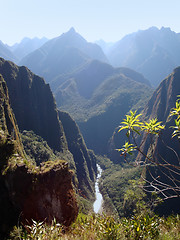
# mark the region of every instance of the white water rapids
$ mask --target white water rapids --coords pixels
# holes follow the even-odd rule
[[[101,176],[102,171],[101,167],[97,164],[98,173],[95,185],[96,199],[93,205],[94,211],[95,213],[99,213],[102,207],[103,199],[101,192],[100,194],[98,183],[99,185],[99,180]]]

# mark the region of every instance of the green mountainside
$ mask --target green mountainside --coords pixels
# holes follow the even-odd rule
[[[175,145],[177,144],[175,140],[173,142],[169,137],[172,133],[173,129],[167,129],[170,125],[174,126],[174,119],[169,117],[170,110],[174,107],[175,107],[175,103],[180,91],[180,74],[179,76],[180,69],[178,66],[169,76],[165,78],[154,92],[144,108],[141,113],[142,113],[142,118],[146,120],[157,117],[157,119],[167,126],[165,130],[165,133],[163,133],[163,139],[165,136],[167,143],[167,145],[174,148],[178,151],[178,146]],[[119,133],[117,133],[118,129],[118,126],[117,126],[110,142],[113,148],[115,149],[119,148],[124,144],[121,138],[124,133],[125,132]],[[146,143],[144,146],[144,150],[148,152],[148,148],[146,148]],[[118,161],[121,158],[117,158]],[[173,159],[173,156],[170,157]],[[148,142],[147,145],[148,147]]]
[[[179,144],[177,139],[175,138],[170,138],[174,129],[169,126],[174,126],[174,118],[169,116],[170,112],[175,106],[176,101],[180,91],[180,67],[178,67],[174,69],[174,70],[170,75],[163,80],[159,86],[154,92],[143,111],[142,110],[142,115],[143,119],[149,119],[156,118],[160,121],[165,125],[165,129],[162,133],[161,138],[166,144],[163,146],[164,145],[160,143],[162,141],[158,140],[154,145],[154,147],[158,149],[159,154],[160,154],[164,157],[170,158],[172,163],[174,162],[174,164],[178,160],[176,155],[172,154],[171,149],[170,151],[165,147],[168,146],[173,149],[178,153],[176,154],[180,154],[179,149]],[[144,145],[144,151],[148,151],[147,147],[148,145],[148,141]]]
[[[172,138],[173,129],[172,126],[175,126],[174,117],[169,117],[170,112],[175,106],[176,101],[178,96],[180,92],[180,67],[177,67],[168,77],[164,79],[154,93],[152,97],[149,101],[143,112],[143,117],[146,119],[150,119],[155,117],[165,125],[165,129],[162,133],[159,139],[154,142],[154,158],[158,160],[161,163],[169,165],[172,164],[176,166],[175,169],[177,168],[177,173],[169,171],[169,170],[162,167],[158,167],[157,169],[152,169],[152,173],[156,176],[160,176],[161,181],[165,182],[171,186],[179,186],[180,179],[179,172],[180,153],[179,142],[176,137]],[[177,197],[174,199],[167,199],[161,207],[160,205],[159,211],[163,213],[169,214],[173,211],[174,212],[180,213],[179,205],[180,201]],[[144,142],[143,146],[143,152],[148,154],[151,150],[149,145],[150,139],[148,139]],[[139,154],[137,157],[138,160],[143,160],[143,156]],[[153,178],[150,176],[146,176],[150,179]],[[167,194],[171,196],[171,191]]]
[[[85,198],[92,199],[93,201],[94,186],[95,178],[96,178],[95,174],[97,170],[96,169],[96,158],[93,152],[93,151],[88,150],[85,143],[82,135],[79,129],[79,128],[75,122],[70,116],[69,114],[65,112],[59,111],[59,119],[61,120],[67,141],[69,151],[72,153],[74,160],[76,170],[76,174],[78,181],[78,187],[80,190],[80,195],[85,196]]]
[[[52,82],[51,85],[55,95],[57,105],[61,110],[65,110],[69,112],[77,122],[87,143],[88,147],[94,150],[98,153],[105,154],[107,153],[107,144],[115,128],[122,119],[124,115],[133,107],[138,107],[143,106],[150,95],[151,97],[152,90],[148,81],[140,74],[132,70],[125,68],[113,68],[111,65],[94,60],[88,63],[82,68],[75,72],[58,78],[57,81]],[[58,86],[58,83],[63,83]]]
[[[148,121],[149,119],[156,118],[164,124],[165,128],[160,135],[159,138],[154,137],[152,145],[151,142],[152,138],[146,138],[146,133],[142,136],[136,139],[137,143],[142,141],[141,151],[148,156],[152,157],[154,161],[158,164],[153,167],[147,165],[144,169],[144,175],[149,182],[150,182],[152,186],[157,178],[158,184],[163,183],[163,186],[167,186],[166,190],[162,190],[160,196],[164,198],[165,194],[172,197],[166,199],[163,204],[159,205],[155,210],[160,214],[168,215],[174,213],[179,213],[179,198],[171,196],[177,195],[169,188],[172,186],[178,188],[180,179],[179,176],[179,165],[180,153],[179,142],[177,138],[172,138],[173,126],[175,125],[174,118],[169,116],[171,109],[175,107],[175,103],[180,92],[180,67],[178,67],[167,77],[163,80],[159,86],[154,92],[147,104],[143,109],[141,119]],[[123,180],[120,180],[124,171],[127,177],[128,171],[135,172],[136,170],[121,168],[125,163],[124,159],[116,149],[122,148],[126,139],[124,138],[126,131],[118,133],[119,127],[117,127],[109,143],[109,156],[116,165],[120,165],[118,168],[117,166],[113,172],[110,167],[107,167],[104,183],[106,184],[106,188],[109,189],[109,195],[116,207],[122,211],[122,201],[123,201],[121,192],[124,191],[124,186],[120,192],[118,189],[119,185],[123,184]],[[129,158],[129,161],[144,162],[144,155],[140,153],[138,155],[134,154]],[[111,192],[112,187],[109,182],[113,182],[114,188]],[[171,167],[172,163],[176,167]],[[137,180],[138,175],[136,172],[136,178]],[[139,172],[139,175],[142,171],[142,168]],[[173,171],[169,171],[169,167]],[[134,176],[132,172],[132,180]],[[159,184],[158,187],[163,188]],[[118,173],[114,171],[120,171]]]
[[[160,30],[155,27],[151,27],[151,28],[133,33],[126,36],[124,38],[113,45],[107,55],[110,62],[113,66],[120,67],[128,67],[133,69],[143,74],[151,83],[155,87],[159,86],[160,81],[173,71],[174,68],[180,65],[180,59],[179,55],[180,49],[180,36],[176,33],[167,28],[162,27]]]

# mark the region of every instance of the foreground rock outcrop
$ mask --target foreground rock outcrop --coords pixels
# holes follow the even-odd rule
[[[6,175],[5,179],[8,190],[10,195],[10,199],[13,204],[17,209],[19,213],[19,220],[24,223],[31,222],[31,218],[37,221],[44,221],[48,223],[51,223],[55,217],[57,222],[61,223],[66,226],[69,226],[76,218],[78,213],[78,209],[75,194],[72,185],[71,178],[72,180],[72,175],[68,168],[68,164],[66,162],[59,160],[60,161],[47,162],[42,165],[41,168],[37,167],[31,170],[24,164],[17,165],[14,171],[9,171]]]

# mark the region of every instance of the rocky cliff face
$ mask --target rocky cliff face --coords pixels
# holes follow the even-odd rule
[[[74,191],[72,186],[71,179],[72,175],[68,168],[68,164],[64,161],[60,160],[55,162],[49,161],[38,167],[32,164],[31,160],[26,159],[13,112],[10,106],[8,93],[8,89],[4,80],[0,74],[0,153],[0,221],[0,239],[3,239],[9,228],[18,222],[18,220],[25,222],[25,218],[30,222],[32,218],[38,221],[41,220],[45,220],[50,223],[55,217],[59,222],[68,226],[76,217],[78,212],[78,209]]]
[[[77,171],[77,179],[86,179],[87,183],[90,187],[90,192],[94,192],[92,189],[92,185],[94,170],[89,165],[91,165],[89,155],[86,153],[81,156],[80,152],[82,151],[81,146],[87,151],[85,143],[76,145],[76,151],[73,150],[67,142],[66,138],[68,138],[68,143],[75,141],[79,138],[80,133],[77,129],[77,126],[70,116],[63,118],[62,116],[62,121],[64,118],[63,125],[59,117],[58,112],[56,106],[52,93],[48,84],[45,84],[43,79],[35,75],[29,70],[25,67],[19,67],[11,62],[0,59],[0,72],[3,76],[6,82],[8,87],[11,105],[15,114],[18,125],[20,130],[33,130],[36,134],[41,136],[48,144],[53,150],[60,151],[63,159],[68,161],[72,165],[77,165],[81,158],[88,163],[87,172],[83,165],[81,171]],[[72,151],[72,155],[71,158],[75,158],[69,161],[69,157],[68,150]],[[84,185],[80,184],[79,186],[82,192],[86,187],[85,183]],[[66,129],[67,136],[65,136],[64,129],[62,128]],[[68,154],[68,157],[64,156]],[[74,160],[74,164],[72,163]],[[67,130],[68,129],[72,131]]]
[[[177,138],[172,138],[173,129],[170,127],[175,125],[173,117],[169,117],[170,110],[175,107],[175,103],[180,92],[180,67],[178,67],[165,79],[161,83],[157,89],[154,93],[143,112],[143,116],[146,120],[157,117],[158,120],[163,122],[165,129],[159,138],[155,139],[154,144],[154,160],[159,163],[166,164],[168,168],[159,166],[151,170],[154,176],[159,176],[159,181],[165,182],[171,186],[179,186],[179,180],[180,182],[179,174],[168,170],[170,167],[170,163],[178,167],[173,169],[177,172],[179,172],[179,168],[180,150],[179,142]],[[164,203],[160,208],[160,212],[164,212],[167,214],[173,212],[179,212],[179,198],[177,199],[170,199],[164,202]],[[143,152],[150,154],[150,139],[147,139],[144,143],[142,148]],[[143,160],[143,156],[139,154],[137,158],[139,161]],[[164,191],[169,195],[175,194],[170,191]],[[147,178],[151,180],[151,177],[147,172]]]
[[[5,60],[0,57],[0,72],[5,80],[8,88],[11,105],[15,114],[16,119],[18,123],[20,130],[33,130],[36,134],[41,136],[48,142],[49,146],[55,150],[60,151],[67,148],[66,140],[65,139],[63,130],[62,125],[58,118],[55,102],[49,86],[49,85],[45,83],[43,79],[35,75],[25,67],[19,67],[11,62]]]
[[[142,112],[143,118],[144,119],[146,120],[157,117],[158,121],[162,121],[162,123],[166,125],[165,132],[164,130],[163,136],[162,134],[163,140],[166,136],[166,141],[169,146],[174,147],[179,151],[179,147],[175,145],[177,144],[175,140],[171,141],[172,139],[171,140],[172,129],[169,129],[169,126],[173,126],[174,124],[174,119],[169,117],[170,110],[175,106],[176,99],[180,92],[180,67],[178,67],[166,78],[163,80],[159,86],[154,92],[152,96],[145,107]],[[123,136],[125,136],[125,132],[116,133],[118,132],[118,128],[116,128],[112,138],[110,142],[112,144],[110,148],[115,148],[113,149],[119,148],[124,144],[124,140]],[[148,152],[148,143],[147,141],[144,145],[144,150]],[[119,160],[119,153],[114,153],[114,157],[118,160]]]
[[[59,158],[69,162],[70,167],[75,173],[73,177],[74,186],[76,186],[78,191],[83,198],[82,201],[88,201],[94,199],[94,186],[96,167],[96,160],[94,155],[87,148],[76,124],[69,115],[64,114],[60,116],[57,111],[53,96],[50,90],[49,85],[45,84],[43,79],[35,75],[25,67],[19,67],[11,62],[0,59],[0,72],[4,78],[2,86],[2,90],[10,91],[7,100],[10,109],[9,101],[16,116],[12,118],[16,127],[16,119],[20,130],[28,130],[32,130],[37,134],[28,134],[35,137],[29,143],[32,147],[34,139],[43,139],[48,142],[44,145],[40,144],[42,148],[46,147],[46,152],[52,152],[53,159]],[[62,210],[66,209],[62,202],[68,203],[72,216],[64,220],[63,213],[58,217],[61,212],[57,211],[56,218],[61,220],[68,225],[77,213],[77,203],[73,202],[76,208],[70,207],[72,204],[64,200],[60,201],[62,196],[57,199],[57,194],[65,193],[73,199],[71,195],[73,191],[69,181],[71,174],[64,175],[64,166],[56,164],[55,168],[50,166],[45,170],[41,171],[40,167],[44,159],[39,159],[37,172],[26,166],[32,166],[32,161],[24,160],[24,150],[20,139],[18,130],[14,131],[15,127],[11,127],[13,122],[8,118],[7,110],[2,103],[1,110],[0,121],[3,128],[7,130],[5,141],[12,136],[17,135],[14,142],[16,145],[15,157],[13,148],[9,155],[13,157],[13,161],[9,161],[14,173],[6,172],[7,181],[1,184],[2,188],[6,189],[6,193],[3,201],[10,199],[10,205],[17,211],[13,215],[16,222],[21,210],[24,212],[24,216],[34,217],[35,219],[40,218],[40,213],[45,212],[51,217],[50,209],[54,212],[54,205],[50,204],[48,210],[38,209],[39,205],[37,207],[36,201],[41,201],[38,192],[41,192],[42,198],[46,198],[48,188],[50,190],[46,200],[58,206],[62,205]],[[37,216],[32,212],[26,212],[22,201],[29,201],[30,198],[36,208]],[[24,199],[20,202],[21,195],[18,188],[25,193]],[[4,148],[5,159],[7,159],[7,149],[3,147],[0,151],[2,154]],[[70,186],[66,189],[61,190],[61,185]],[[39,185],[34,185],[34,179],[38,179]],[[56,173],[61,180],[56,180]],[[17,150],[20,145],[20,150],[21,156]],[[3,162],[2,169],[6,169]],[[62,180],[60,177],[61,173],[64,177]],[[40,190],[44,183],[44,190]],[[1,102],[4,103],[4,94]],[[21,186],[24,180],[25,187]],[[39,134],[43,138],[37,138]],[[54,190],[51,190],[51,186],[54,186]],[[59,187],[54,183],[57,181]],[[15,204],[19,202],[18,208]],[[28,205],[30,210],[32,205]],[[9,217],[7,217],[7,222],[9,221]],[[2,214],[6,215],[7,211]],[[6,117],[6,121],[2,119]],[[10,140],[10,148],[12,144]],[[54,150],[52,151],[49,146]],[[68,183],[66,185],[66,179]],[[4,132],[1,136],[3,137]]]
[[[68,164],[65,162],[60,160],[55,162],[47,162],[39,168],[36,168],[31,170],[24,164],[16,166],[15,170],[6,174],[6,184],[9,192],[10,198],[13,204],[17,209],[19,213],[19,219],[24,223],[26,223],[32,219],[38,221],[45,221],[50,224],[54,218],[60,223],[67,226],[71,224],[76,218],[78,213],[78,209],[76,199],[72,185],[71,179],[72,177],[71,173],[68,168]]]
[[[9,159],[13,159],[17,153],[17,157],[22,157],[23,155],[23,151],[21,147],[21,143],[19,139],[17,127],[15,123],[15,119],[9,103],[9,99],[7,87],[5,82],[1,75],[0,76],[0,238],[2,239],[10,224],[14,224],[16,220],[17,214],[17,213],[13,207],[12,203],[10,200],[9,195],[2,172],[4,172],[7,167]],[[19,148],[16,147],[18,146]]]
[[[0,77],[0,170],[3,170],[3,167],[7,165],[10,156],[15,153],[24,158],[23,147],[19,136],[19,132],[13,112],[10,106],[9,100],[8,89],[6,84],[1,74]]]
[[[180,92],[180,67],[178,67],[165,79],[163,80],[149,101],[143,112],[143,118],[147,120],[153,118],[157,117],[158,121],[162,121],[165,126],[165,131],[163,131],[162,136],[163,141],[165,141],[168,146],[173,147],[179,154],[179,145],[175,138],[173,140],[171,137],[173,130],[170,126],[174,126],[174,118],[170,118],[169,115],[172,108],[175,107],[175,103]],[[172,162],[176,161],[172,155],[170,156]],[[167,152],[164,146],[164,150],[162,150],[162,153],[164,156],[163,151]],[[146,148],[146,142],[144,145],[144,151]],[[157,141],[157,145],[161,144],[159,143],[161,142]],[[158,147],[158,151],[160,151],[160,147]],[[168,153],[166,157],[169,157]],[[161,148],[163,148],[162,145]]]
[[[97,172],[96,165],[96,161],[94,156],[93,158],[93,153],[88,150],[78,127],[74,120],[71,118],[69,114],[65,112],[59,111],[59,117],[63,125],[64,130],[68,145],[68,148],[73,155],[76,168],[76,173],[78,180],[78,188],[81,189],[81,193],[87,197],[92,199],[92,193],[94,192],[94,188],[93,184],[95,181],[95,172]]]
[[[147,117],[156,117],[161,121],[165,122],[167,121],[170,110],[175,106],[175,102],[180,92],[180,67],[177,67],[168,77],[164,79],[156,90],[151,98],[148,103],[145,109],[144,110],[143,116]]]
[[[156,164],[154,164],[146,159],[145,163],[144,154],[143,156],[140,152],[137,157],[136,155],[130,157],[130,161],[136,160],[139,164],[148,163],[144,169],[143,174],[146,172],[146,180],[150,182],[146,185],[151,187],[157,183],[156,187],[161,189],[160,195],[163,199],[167,198],[157,209],[159,214],[168,215],[174,213],[179,213],[179,205],[180,201],[179,197],[175,198],[179,192],[180,174],[179,170],[180,156],[180,147],[179,142],[176,138],[172,138],[173,129],[170,127],[175,125],[173,117],[169,117],[170,110],[175,107],[175,103],[180,92],[180,67],[178,67],[165,79],[161,83],[157,89],[155,90],[153,95],[142,112],[142,120],[148,121],[150,119],[157,117],[158,121],[162,121],[165,126],[165,130],[161,131],[160,137],[152,136],[146,139],[147,133],[135,140],[141,144],[141,151],[151,158]],[[126,134],[126,130],[122,131],[118,133],[119,127],[116,129],[110,142],[110,150],[114,149],[121,148],[127,140]],[[124,160],[124,156],[120,156],[120,153],[116,151],[112,152],[111,150],[111,159],[116,162],[120,163]],[[175,191],[170,190],[170,187],[176,187]],[[149,190],[155,190],[154,188],[148,189]],[[175,164],[175,167],[171,166]]]

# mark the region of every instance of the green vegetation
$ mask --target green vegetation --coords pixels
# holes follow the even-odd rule
[[[67,140],[72,142],[70,146],[71,153],[68,151],[59,152],[55,151],[55,152],[50,148],[45,140],[41,137],[37,135],[32,131],[28,131],[24,130],[21,134],[22,140],[27,157],[26,163],[31,170],[35,172],[39,172],[44,170],[48,171],[57,161],[61,162],[67,161],[70,169],[72,173],[72,180],[75,188],[77,192],[77,197],[79,209],[82,213],[87,213],[91,210],[92,212],[92,206],[95,199],[94,194],[94,182],[90,181],[89,175],[88,168],[85,161],[93,162],[93,160],[95,165],[95,156],[93,152],[86,149],[84,143],[83,139],[79,132],[78,128],[74,128],[73,132],[71,135],[70,125],[66,118],[64,130],[68,129],[70,135],[66,132]],[[82,159],[85,163],[77,164],[77,162],[81,162]],[[75,149],[71,147],[76,144],[77,145]],[[74,159],[71,154],[72,154],[75,152]],[[69,115],[69,121],[73,121],[72,120]],[[95,174],[93,171],[93,176],[95,179]],[[77,170],[78,167],[81,170]],[[84,151],[84,155],[82,154]],[[83,175],[83,171],[85,174]]]
[[[66,75],[66,77],[62,76],[62,81],[65,82],[58,87],[56,87],[54,91],[55,96],[58,107],[62,110],[68,111],[73,117],[76,121],[81,122],[87,121],[91,118],[102,114],[106,112],[110,108],[117,107],[121,106],[122,110],[124,110],[123,105],[127,108],[127,112],[132,106],[137,104],[137,107],[144,106],[144,102],[151,96],[153,90],[148,84],[147,80],[140,74],[138,74],[138,79],[135,71],[128,69],[124,72],[124,68],[112,68],[112,66],[105,63],[100,62],[96,61],[92,61],[86,66],[80,70],[72,74]],[[141,105],[138,103],[141,102]]]
[[[27,156],[31,159],[38,165],[40,165],[41,162],[44,162],[50,160],[55,160],[57,157],[54,153],[52,149],[48,146],[47,142],[41,137],[37,135],[32,131],[28,131],[24,130],[21,135],[22,140],[24,148],[25,151]]]
[[[68,112],[77,122],[79,126],[88,147],[88,148],[92,149],[99,154],[107,154],[107,147],[109,139],[117,126],[127,112],[133,108],[142,108],[147,102],[153,91],[148,82],[142,75],[130,69],[124,68],[114,68],[110,65],[96,60],[92,60],[75,71],[68,74],[61,75],[54,81],[50,82],[51,87],[56,99],[57,105],[60,110]]]
[[[126,115],[126,117],[121,124],[119,131],[126,130],[126,135],[128,140],[121,149],[117,150],[121,152],[127,162],[127,155],[131,155],[135,150],[144,156],[144,161],[139,162],[138,160],[134,161],[134,165],[139,166],[144,166],[148,169],[150,173],[151,180],[147,179],[145,176],[141,176],[143,180],[145,180],[146,184],[144,187],[145,192],[160,194],[162,198],[166,200],[170,198],[179,198],[180,189],[178,176],[180,172],[179,164],[176,165],[172,163],[170,156],[167,156],[165,159],[158,155],[158,158],[156,155],[156,148],[154,147],[155,143],[160,136],[161,131],[165,129],[165,126],[155,118],[149,119],[149,121],[144,121],[140,120],[141,114],[136,115],[136,111],[134,112],[130,111],[130,115]],[[176,101],[176,105],[170,112],[169,117],[175,116],[175,126],[171,126],[174,130],[172,133],[172,138],[176,137],[180,140],[180,97]],[[147,154],[143,151],[141,147],[143,143],[150,136],[150,150]],[[157,174],[161,175],[159,176],[154,174],[150,166],[157,168],[161,167],[161,172]],[[144,133],[144,137],[141,143],[138,144],[136,138]],[[159,179],[162,175],[168,176],[168,181]],[[156,139],[152,138],[156,135]],[[177,157],[178,159],[178,153],[176,153]],[[165,147],[168,148],[168,146]]]
[[[31,162],[38,166],[42,163],[46,162],[47,161],[54,161],[58,159],[61,159],[67,161],[71,170],[75,171],[75,164],[72,156],[70,152],[64,150],[64,152],[53,151],[52,148],[50,148],[48,144],[42,137],[37,135],[32,131],[29,131],[25,130],[21,133],[21,137],[23,145],[26,155],[27,159],[31,159]]]
[[[124,218],[117,220],[110,216],[102,215],[87,215],[79,214],[79,215],[75,223],[70,226],[69,228],[65,228],[54,220],[51,225],[47,225],[42,222],[33,221],[33,224],[30,226],[23,226],[15,227],[11,233],[9,239],[36,240],[56,239],[68,240],[72,239],[79,240],[89,240],[87,239],[96,240],[121,240],[125,239],[134,240],[146,239],[163,240],[180,240],[180,219],[179,215],[175,216],[171,216],[167,218],[160,218],[156,216],[143,215],[136,215],[130,218]]]
[[[73,106],[71,103],[70,108],[66,105],[64,106],[75,118],[77,120],[82,133],[89,148],[93,149],[96,153],[101,154],[107,154],[107,148],[108,142],[112,135],[115,129],[123,119],[124,115],[136,105],[136,107],[141,109],[148,100],[152,93],[152,89],[146,85],[135,81],[126,77],[122,74],[114,75],[104,80],[99,87],[95,89],[93,94],[90,99],[82,99],[80,104],[78,104],[78,99],[73,101]],[[79,106],[77,111],[77,105]]]
[[[172,137],[173,137],[177,136],[179,140],[180,138],[180,98],[178,99],[177,99],[176,103],[176,107],[171,110],[170,115],[170,116],[174,116],[176,117],[175,122],[175,126],[172,126],[172,127],[174,130],[173,134],[172,132]],[[180,97],[180,95],[177,96]]]
[[[143,212],[148,208],[147,197],[143,190],[139,186],[143,182],[140,182],[141,173],[143,169],[140,167],[132,167],[128,165],[124,164],[124,165],[115,164],[106,158],[98,157],[98,161],[101,166],[103,170],[102,175],[100,181],[100,191],[102,192],[104,201],[103,206],[104,204],[104,211],[108,214],[112,214],[117,217],[129,217],[137,213]]]

